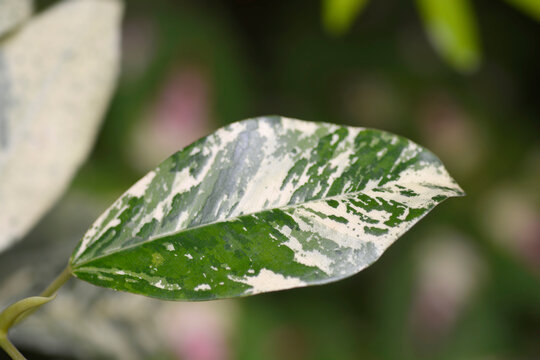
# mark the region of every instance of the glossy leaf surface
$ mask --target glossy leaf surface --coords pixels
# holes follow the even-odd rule
[[[27,232],[62,194],[78,167],[89,152],[116,80],[119,57],[119,30],[121,10],[121,2],[113,0],[78,0],[61,2],[32,19],[0,44],[0,230],[0,250],[4,249]]]
[[[463,192],[432,153],[404,138],[381,131],[288,119],[275,116],[251,119],[232,124],[174,154],[123,194],[92,226],[73,253],[71,263],[74,275],[97,285],[165,299],[202,300],[240,296],[334,281],[354,274],[372,263],[399,237],[436,205],[448,197],[461,196]]]
[[[429,37],[433,45],[443,59],[458,70],[464,72],[469,72],[474,70],[479,66],[480,62],[481,54],[478,35],[473,11],[469,0],[417,0],[417,2],[423,22]]]

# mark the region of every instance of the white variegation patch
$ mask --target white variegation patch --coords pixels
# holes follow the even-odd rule
[[[156,174],[154,171],[151,171],[131,187],[125,194],[134,197],[142,197],[145,193],[149,185]]]
[[[194,289],[194,291],[206,291],[211,290],[211,289],[210,285],[206,284],[201,284],[197,286]]]
[[[135,273],[135,272],[117,269],[108,269],[88,268],[88,271],[94,273],[100,280],[108,282],[115,282],[114,276],[120,276],[126,279],[126,282],[130,282],[141,281],[145,282],[147,285],[164,290],[173,291],[177,291],[182,289],[182,287],[175,283],[169,283],[164,277],[148,275],[148,274]]]
[[[279,274],[267,269],[263,268],[256,276],[246,276],[241,278],[232,276],[228,276],[231,280],[249,285],[252,288],[243,293],[246,295],[252,295],[267,292],[305,286],[308,284],[300,279]]]
[[[278,230],[289,239],[285,243],[281,244],[288,247],[294,252],[294,260],[299,263],[308,266],[317,267],[325,273],[332,276],[332,265],[334,261],[331,257],[324,254],[317,250],[304,250],[303,246],[296,237],[292,235],[292,230],[287,225],[282,228]]]

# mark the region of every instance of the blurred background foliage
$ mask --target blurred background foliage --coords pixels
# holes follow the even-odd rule
[[[406,1],[324,0],[320,3],[309,1],[232,0],[228,1],[128,0],[124,22],[122,76],[93,153],[62,200],[26,239],[0,256],[1,275],[0,299],[21,298],[21,282],[32,282],[22,292],[34,293],[54,276],[91,222],[130,185],[174,151],[230,122],[264,114],[278,114],[296,118],[378,128],[403,135],[435,151],[469,196],[444,203],[389,249],[377,263],[356,276],[334,284],[262,295],[233,301],[196,304],[167,303],[101,290],[85,284],[70,284],[57,300],[65,302],[47,307],[14,332],[14,340],[35,358],[126,358],[208,360],[215,359],[490,359],[540,359],[540,105],[538,87],[540,83],[540,3],[536,0],[428,0]],[[51,1],[41,1],[37,5],[45,8]],[[44,253],[50,261],[42,265]]]

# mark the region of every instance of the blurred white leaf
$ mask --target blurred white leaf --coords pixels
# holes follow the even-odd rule
[[[32,12],[33,4],[32,0],[0,0],[0,36],[4,35],[8,31],[12,29],[12,28],[28,18]]]
[[[116,81],[119,59],[119,27],[121,15],[121,2],[114,0],[74,0],[61,2],[28,22],[21,30],[5,40],[0,47],[0,230],[0,251],[25,234],[64,192],[78,167],[88,155]]]

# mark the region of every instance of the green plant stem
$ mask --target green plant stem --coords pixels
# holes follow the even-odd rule
[[[44,297],[49,297],[55,294],[61,286],[67,282],[72,276],[71,269],[70,265],[68,265],[39,296]],[[35,308],[25,312],[18,317],[14,323],[14,326],[36,311],[39,308]]]
[[[1,348],[14,360],[27,360],[9,340],[6,336],[0,335],[0,348]]]
[[[40,295],[40,296],[45,297],[49,297],[56,293],[60,287],[64,284],[71,278],[72,274],[70,265],[68,265],[53,281]]]
[[[53,295],[55,295],[59,288],[71,278],[72,274],[70,265],[68,265],[38,297],[32,297],[24,299],[10,306],[0,313],[0,322],[3,326],[0,330],[0,348],[4,350],[13,360],[26,360],[25,358],[7,338],[7,333],[10,327],[18,323],[37,310],[40,306],[54,298]]]

